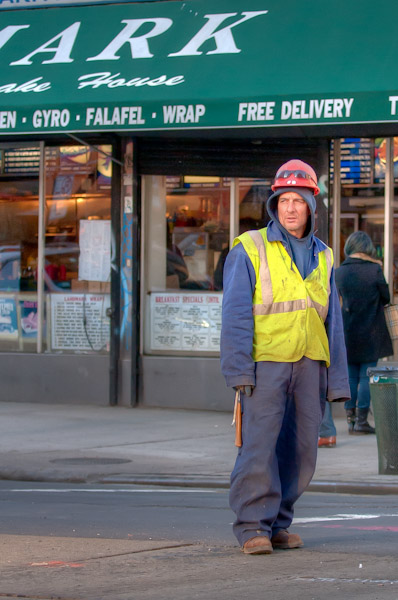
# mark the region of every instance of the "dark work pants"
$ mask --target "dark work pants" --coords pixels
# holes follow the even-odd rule
[[[325,405],[327,384],[327,372],[325,364],[305,358],[293,363],[260,362],[256,364],[256,386],[251,397],[242,396],[242,444],[231,476],[230,505],[236,516],[233,530],[241,546],[249,539],[258,535],[271,536],[281,529],[287,529],[293,520],[293,505],[307,487],[315,470],[319,429]]]

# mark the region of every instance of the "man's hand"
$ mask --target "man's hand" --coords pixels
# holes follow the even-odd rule
[[[235,391],[239,391],[246,395],[248,397],[250,397],[252,394],[254,387],[253,385],[237,385],[239,386],[235,386],[234,389]]]

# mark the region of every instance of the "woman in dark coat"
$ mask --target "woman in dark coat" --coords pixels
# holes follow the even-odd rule
[[[389,289],[384,277],[380,263],[376,258],[376,252],[370,237],[361,230],[350,235],[346,242],[344,249],[346,259],[336,271],[335,275],[337,288],[342,299],[342,309],[345,339],[347,352],[351,400],[345,403],[349,432],[355,434],[375,433],[374,428],[370,426],[367,420],[370,404],[370,391],[367,367],[376,366],[378,359],[394,354],[384,314],[384,306],[390,302]]]

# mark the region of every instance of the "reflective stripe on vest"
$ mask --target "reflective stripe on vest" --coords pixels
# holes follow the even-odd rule
[[[312,300],[308,295],[306,299],[291,300],[293,301],[274,302],[273,295],[272,283],[264,240],[259,230],[253,230],[247,232],[252,239],[257,249],[259,256],[259,274],[263,303],[253,305],[253,315],[265,315],[286,313],[298,310],[304,310],[308,307],[314,308],[322,319],[325,322],[328,313],[330,290],[330,279],[332,267],[332,255],[330,250],[327,246],[323,251],[326,260],[327,272],[327,302],[325,306]]]

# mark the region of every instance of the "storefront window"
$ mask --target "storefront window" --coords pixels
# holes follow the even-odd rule
[[[231,188],[230,178],[194,176],[144,177],[145,215],[145,264],[147,300],[146,312],[147,320],[145,346],[146,352],[206,353],[211,354],[219,351],[221,313],[222,270],[229,245]]]
[[[100,146],[96,150],[83,146],[46,148],[45,264],[44,275],[48,326],[45,337],[48,351],[81,352],[105,352],[109,350],[109,332],[110,322],[106,312],[110,305],[111,195],[112,162],[110,158],[112,150],[111,146]]]
[[[43,251],[40,255],[39,230],[40,198],[40,146],[14,145],[0,147],[0,351],[15,351],[34,352],[38,350],[38,331],[42,331],[42,343],[39,351],[56,352],[109,352],[110,322],[106,312],[110,305],[110,221],[112,164],[110,158],[112,146],[102,146],[95,150],[82,146],[45,148],[45,166],[41,172],[45,173],[44,213],[44,230]],[[44,294],[42,323],[38,322],[40,295],[38,280],[39,258],[43,255]]]
[[[29,343],[32,328],[36,327],[35,316],[37,309],[36,281],[37,267],[39,191],[39,172],[40,152],[38,147],[5,147],[0,149],[0,351],[20,351],[30,349]],[[32,325],[23,319],[32,313]]]

